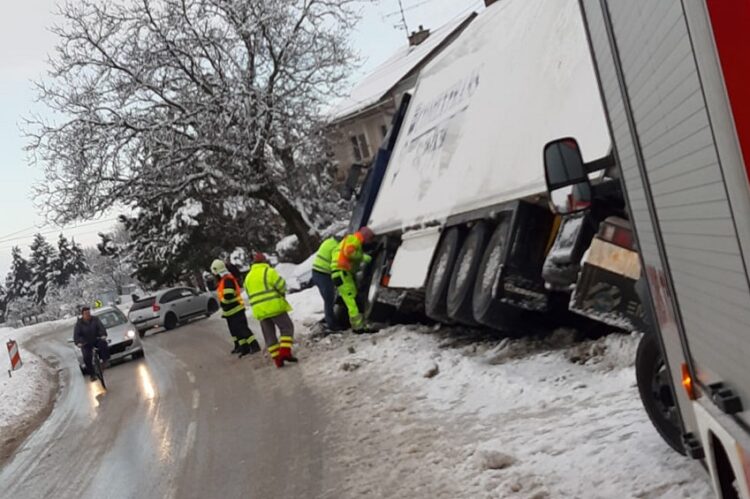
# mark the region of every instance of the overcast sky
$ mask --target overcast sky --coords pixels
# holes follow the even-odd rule
[[[9,267],[11,246],[18,244],[26,251],[34,232],[42,231],[49,240],[56,241],[60,228],[43,225],[43,221],[32,201],[31,187],[43,177],[40,169],[29,165],[23,150],[24,142],[19,127],[23,117],[36,110],[44,111],[34,100],[35,96],[31,82],[44,76],[47,55],[52,51],[56,40],[47,29],[56,21],[53,13],[57,0],[4,1],[0,22],[0,277],[3,281]],[[362,7],[362,19],[357,30],[353,35],[353,42],[363,59],[361,68],[355,73],[353,81],[365,74],[387,58],[407,41],[403,30],[398,0],[376,0]],[[408,30],[415,30],[419,24],[433,30],[458,15],[482,8],[484,0],[402,0]],[[111,215],[101,220],[83,221],[61,231],[85,245],[92,245],[98,240],[97,232],[108,229],[112,223]]]

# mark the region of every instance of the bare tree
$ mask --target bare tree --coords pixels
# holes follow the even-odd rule
[[[330,173],[324,160],[321,111],[339,92],[354,58],[347,37],[356,19],[354,8],[360,0],[120,0],[116,3],[82,0],[66,3],[60,10],[63,22],[53,30],[60,39],[50,62],[50,79],[37,84],[41,100],[62,119],[56,121],[35,117],[28,120],[27,133],[33,158],[44,165],[46,179],[35,187],[41,204],[55,222],[64,223],[102,213],[117,203],[146,210],[156,199],[185,203],[185,195],[241,196],[261,201],[280,215],[308,253],[314,250],[323,221],[316,206],[330,201]]]

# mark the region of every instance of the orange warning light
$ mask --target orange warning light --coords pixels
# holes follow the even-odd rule
[[[696,400],[696,395],[692,377],[686,363],[682,363],[681,367],[682,369],[682,383],[685,390],[690,400]]]

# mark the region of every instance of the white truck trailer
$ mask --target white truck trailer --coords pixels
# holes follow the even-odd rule
[[[645,276],[641,292],[651,330],[644,338],[636,366],[642,398],[653,421],[676,416],[683,452],[706,463],[719,498],[750,498],[750,273],[750,59],[750,1],[699,0],[580,0],[580,4],[613,143],[612,157],[622,180],[635,244],[625,236],[618,252],[631,262],[635,253]],[[591,190],[586,161],[577,154],[586,148],[575,135],[563,134],[545,149],[551,192],[572,187],[569,198]],[[664,361],[658,377],[652,376],[654,349],[649,344],[656,345]],[[673,398],[673,415],[661,414],[668,406],[658,401]],[[561,205],[560,212],[577,211],[576,204]],[[669,383],[669,394],[657,378],[663,376]],[[584,260],[597,267],[596,258],[589,255]],[[652,379],[651,391],[643,380]],[[635,245],[639,253],[626,251]],[[633,278],[641,272],[633,268]]]
[[[377,196],[366,222],[380,238],[367,294],[366,312],[374,321],[398,309],[421,308],[435,320],[485,325],[510,332],[523,332],[518,313],[546,311],[552,306],[550,292],[540,272],[556,234],[558,218],[548,209],[542,152],[545,143],[562,136],[575,136],[587,162],[609,156],[611,143],[579,7],[574,0],[502,0],[485,9],[453,43],[423,69],[403,120],[396,128],[398,136],[386,138],[388,161],[374,161],[378,186],[365,189],[369,196]]]

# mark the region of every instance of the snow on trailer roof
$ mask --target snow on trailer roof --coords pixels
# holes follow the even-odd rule
[[[353,88],[349,96],[336,103],[330,114],[331,121],[337,121],[377,103],[421,62],[432,53],[453,33],[477,14],[472,12],[454,19],[434,31],[421,43],[415,46],[406,45],[401,48],[393,55],[377,67]]]
[[[453,42],[422,69],[368,224],[377,234],[446,220],[450,216],[545,193],[543,147],[549,141],[571,136],[578,140],[585,162],[607,156],[612,145],[579,9],[576,0],[504,0],[484,9]]]

